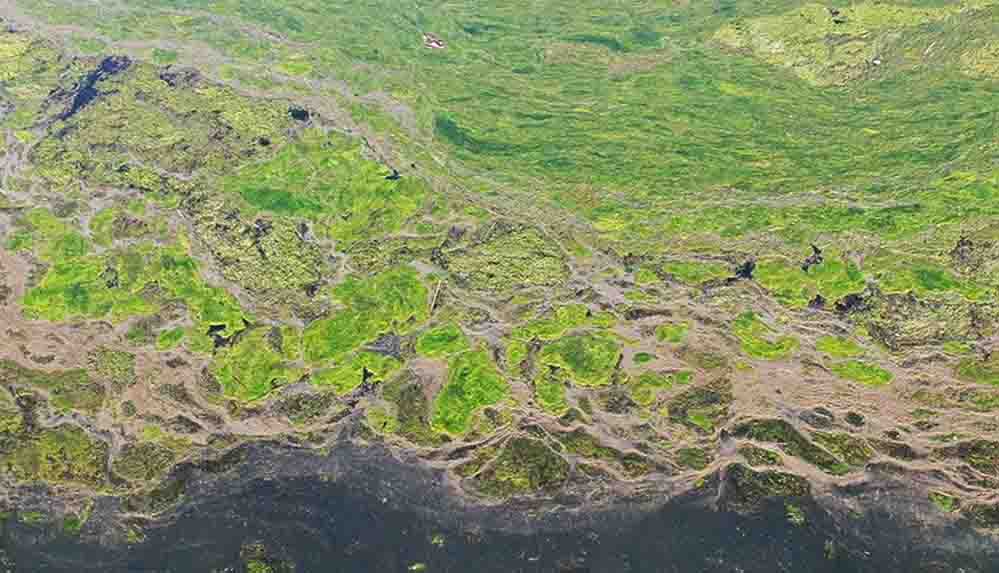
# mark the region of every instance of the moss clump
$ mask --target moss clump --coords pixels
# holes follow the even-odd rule
[[[988,475],[999,477],[999,442],[977,439],[945,447],[937,451],[939,455],[961,459],[977,470]]]
[[[272,344],[270,328],[256,328],[244,332],[232,346],[223,347],[218,350],[210,368],[212,373],[221,385],[224,395],[245,402],[250,402],[264,398],[276,388],[296,381],[304,375],[303,370],[287,361],[280,348],[275,349]]]
[[[183,340],[186,333],[184,328],[179,327],[162,331],[157,337],[155,343],[157,350],[163,351],[172,349],[178,346]]]
[[[281,398],[275,405],[275,409],[290,420],[294,424],[309,424],[321,420],[323,416],[330,412],[333,405],[336,401],[336,394],[329,392],[300,392]]]
[[[789,455],[798,457],[832,475],[842,475],[849,472],[850,466],[827,451],[808,440],[790,424],[783,420],[773,419],[769,420],[754,420],[741,424],[734,429],[733,434],[737,437],[768,443],[774,443],[780,445],[782,450]]]
[[[798,340],[790,336],[783,336],[775,337],[773,329],[759,319],[756,314],[751,311],[747,311],[739,316],[732,325],[732,332],[740,342],[743,352],[754,358],[769,360],[778,360],[788,358],[798,348]]]
[[[825,301],[833,303],[848,295],[862,292],[866,284],[864,277],[855,264],[832,255],[826,255],[816,264],[804,268],[799,264],[782,259],[765,259],[758,262],[753,275],[756,280],[784,305],[794,308],[803,308],[818,297]]]
[[[456,324],[449,323],[424,332],[418,339],[416,345],[416,350],[419,354],[430,357],[439,357],[452,355],[468,349],[468,342],[460,328]]]
[[[105,347],[101,347],[89,353],[88,358],[89,365],[96,378],[110,384],[112,388],[120,391],[136,383],[135,362],[135,354]]]
[[[823,336],[818,339],[816,343],[816,349],[832,357],[839,358],[848,358],[860,355],[864,352],[863,348],[851,339],[845,337],[833,336]]]
[[[993,40],[977,48],[966,51],[961,57],[962,67],[967,73],[978,76],[992,78],[999,78],[999,41]]]
[[[404,373],[396,376],[384,383],[382,390],[382,396],[392,407],[386,413],[394,416],[394,421],[389,423],[395,434],[418,445],[425,446],[437,445],[442,442],[442,438],[431,426],[431,405],[418,379]]]
[[[560,435],[559,439],[567,452],[581,457],[610,462],[618,466],[625,476],[632,478],[637,478],[649,473],[653,467],[652,463],[646,458],[636,453],[626,453],[601,444],[598,439],[582,429],[578,429],[572,432]]]
[[[933,491],[928,494],[929,499],[941,512],[950,513],[957,511],[961,506],[959,498],[943,492]]]
[[[882,386],[890,383],[894,377],[892,373],[868,362],[854,360],[850,361],[833,364],[830,368],[832,372],[841,378],[863,384],[869,386]]]
[[[345,308],[335,312],[333,316],[315,322],[306,329],[303,340],[306,359],[312,362],[339,359],[366,343],[373,341],[379,335],[393,329],[405,330],[415,323],[423,322],[428,315],[428,292],[415,270],[403,267],[365,279],[349,277],[334,288],[333,295]]]
[[[163,477],[176,460],[176,453],[169,448],[156,443],[145,442],[134,444],[127,444],[115,458],[112,463],[112,470],[118,475],[131,481],[155,481]]]
[[[781,455],[776,452],[750,444],[746,444],[739,447],[738,452],[746,461],[751,466],[779,466],[784,464]]]
[[[999,386],[999,355],[994,355],[988,360],[983,360],[973,357],[967,357],[960,360],[956,368],[956,374],[962,380],[994,386]]]
[[[689,323],[679,323],[663,324],[656,327],[655,334],[658,341],[673,344],[681,344],[685,342],[688,336],[690,328]]]
[[[507,441],[499,455],[482,471],[475,478],[475,485],[478,490],[486,494],[500,497],[536,493],[551,492],[559,488],[567,480],[569,469],[568,462],[549,448],[543,441],[524,437],[516,437]]]
[[[74,409],[89,413],[96,413],[104,403],[106,391],[103,385],[91,378],[86,370],[76,369],[48,372],[26,368],[11,360],[3,359],[0,363],[0,384],[7,385],[29,386],[46,391],[54,407],[63,410]]]
[[[537,318],[515,328],[511,334],[512,339],[528,342],[533,340],[548,341],[557,339],[573,329],[587,327],[606,328],[612,326],[614,322],[614,317],[608,313],[602,312],[593,313],[587,306],[580,304],[570,304],[556,307],[549,315]]]
[[[710,433],[727,418],[729,405],[732,401],[731,385],[728,381],[721,380],[687,390],[671,399],[667,404],[667,409],[670,421],[683,424],[704,433]]]
[[[564,370],[557,368],[546,368],[537,378],[534,382],[534,392],[535,400],[542,410],[556,417],[560,417],[568,412],[569,406],[566,397],[566,388],[569,380]]]
[[[374,384],[385,380],[389,375],[400,367],[400,362],[394,357],[367,351],[360,351],[342,359],[337,365],[329,368],[314,371],[311,377],[312,383],[322,387],[331,387],[339,395],[347,394],[365,383]]]
[[[329,234],[340,241],[343,250],[350,248],[356,242],[396,231],[420,208],[428,196],[428,188],[420,178],[392,178],[390,169],[375,161],[365,158],[362,143],[336,133],[325,134],[317,129],[305,131],[298,140],[284,147],[272,159],[244,167],[225,180],[223,189],[240,195],[250,204],[259,209],[282,215],[302,217],[316,221],[329,229]]]
[[[852,466],[864,466],[874,455],[874,450],[864,439],[845,433],[821,432],[813,432],[812,437],[816,442],[841,459]]]
[[[109,449],[104,442],[92,438],[83,430],[74,426],[62,426],[45,430],[18,445],[16,449],[8,455],[3,457],[3,464],[8,472],[20,481],[42,481],[52,483],[71,483],[96,487],[105,483],[105,463]]]
[[[684,371],[672,373],[660,373],[647,371],[629,380],[629,395],[636,404],[646,407],[654,404],[660,392],[670,388],[677,384],[685,384],[690,382],[692,376],[690,372]]]
[[[535,229],[525,228],[509,228],[496,231],[478,244],[463,250],[451,252],[445,255],[445,266],[460,282],[480,291],[507,292],[527,287],[553,287],[563,283],[568,277],[569,271],[564,255],[558,247]]]
[[[509,395],[510,389],[508,384],[499,373],[485,350],[472,350],[457,355],[450,360],[447,382],[435,399],[433,408],[432,425],[434,429],[454,435],[464,434],[474,413],[486,406],[497,404]]]
[[[621,357],[620,347],[616,339],[609,335],[598,333],[587,333],[567,336],[547,345],[542,351],[538,361],[544,365],[566,369],[574,383],[581,386],[604,386],[610,383]]]
[[[809,496],[811,492],[810,484],[806,478],[793,474],[776,471],[755,471],[741,464],[733,464],[728,466],[723,470],[726,483],[725,492],[725,502],[738,508],[750,510],[758,508],[768,499],[780,498],[785,500]]]
[[[684,283],[697,286],[713,281],[728,278],[733,274],[729,267],[722,264],[710,262],[696,262],[673,261],[663,263],[659,269],[662,274]]]
[[[703,470],[711,463],[713,459],[710,452],[702,448],[689,447],[677,450],[676,455],[676,461],[680,466],[696,470]]]

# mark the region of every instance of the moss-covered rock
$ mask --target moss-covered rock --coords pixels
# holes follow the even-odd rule
[[[569,271],[564,255],[558,246],[535,229],[508,225],[501,223],[495,225],[472,246],[448,251],[444,255],[444,265],[462,284],[479,291],[507,292],[527,287],[556,287],[568,279]]]
[[[805,498],[811,495],[811,488],[807,479],[794,474],[772,470],[764,471],[755,471],[741,464],[731,464],[723,469],[724,482],[723,489],[723,501],[728,505],[739,509],[748,510],[758,509],[765,501],[772,499],[791,500]]]
[[[13,361],[5,359],[0,361],[0,384],[38,388],[48,394],[54,407],[64,410],[74,409],[89,413],[94,413],[101,408],[104,402],[106,391],[103,385],[91,378],[87,371],[82,369],[73,369],[49,372],[24,367]]]
[[[550,493],[558,488],[566,481],[569,471],[569,463],[540,440],[523,437],[517,437],[508,440],[496,458],[474,478],[475,487],[481,492],[491,496],[506,497],[513,495]]]
[[[83,430],[77,427],[68,425],[44,430],[19,444],[13,452],[3,457],[2,463],[6,470],[18,481],[42,481],[52,483],[66,483],[98,487],[106,482],[106,463],[108,448],[104,442],[91,437]]]
[[[842,475],[850,471],[850,466],[826,450],[816,445],[803,436],[794,426],[783,420],[771,419],[769,420],[754,420],[742,423],[734,428],[733,433],[736,437],[744,438],[766,443],[774,443],[779,445],[786,454],[797,457],[820,468],[824,471],[833,475]]]

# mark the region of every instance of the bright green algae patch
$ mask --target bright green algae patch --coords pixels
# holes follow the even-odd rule
[[[399,361],[393,357],[367,351],[360,351],[349,356],[333,367],[315,371],[312,375],[311,380],[315,385],[332,387],[337,394],[345,394],[355,389],[365,382],[373,383],[384,381],[388,375],[398,369],[401,365]]]
[[[839,377],[869,386],[882,386],[891,382],[894,377],[892,373],[874,364],[867,362],[856,360],[833,364],[830,369]]]
[[[685,323],[679,323],[663,324],[656,327],[655,334],[658,341],[673,344],[681,344],[686,341],[690,330],[690,324]]]
[[[312,130],[303,133],[299,139],[283,148],[270,160],[243,168],[225,181],[224,188],[239,194],[254,207],[277,214],[302,217],[317,221],[328,227],[331,236],[342,241],[346,248],[358,241],[395,231],[419,209],[428,196],[426,184],[420,179],[391,177],[391,171],[382,164],[364,157],[362,145],[343,135]]]
[[[641,406],[650,406],[655,403],[659,393],[678,384],[689,384],[693,375],[687,371],[683,371],[672,373],[661,373],[648,371],[642,373],[631,380],[629,387],[629,393],[633,401]]]
[[[581,386],[604,386],[610,383],[621,357],[620,345],[615,337],[600,333],[587,333],[567,336],[549,344],[542,351],[539,359],[542,364],[567,369],[574,384]]]
[[[499,373],[486,350],[472,350],[457,355],[449,362],[448,380],[434,401],[432,425],[435,429],[454,435],[462,435],[468,428],[469,422],[475,412],[486,406],[497,404],[509,395],[510,389],[508,384]]]
[[[748,311],[739,316],[732,325],[732,332],[740,342],[742,350],[751,357],[769,360],[776,360],[788,358],[798,347],[798,340],[790,336],[777,336],[772,328],[758,318],[754,312]]]
[[[446,257],[446,268],[462,283],[476,290],[499,292],[507,292],[526,287],[554,287],[568,279],[569,271],[564,254],[557,245],[533,228],[514,228],[502,232],[468,248],[449,253]]]
[[[535,400],[542,410],[556,417],[563,415],[570,409],[566,398],[566,386],[569,382],[564,370],[557,368],[546,368],[537,378],[534,382],[534,390]]]
[[[816,343],[816,349],[830,356],[838,358],[847,358],[861,355],[864,351],[862,347],[849,338],[834,336],[823,336],[818,339]]]
[[[278,387],[297,381],[304,373],[301,368],[290,364],[297,357],[285,355],[282,348],[276,343],[272,328],[256,328],[242,333],[236,343],[229,347],[220,348],[211,366],[211,370],[221,385],[225,395],[244,401],[253,401],[265,397]]]
[[[428,291],[415,270],[407,268],[399,268],[368,278],[349,277],[332,289],[335,299],[343,305],[343,309],[335,311],[332,316],[315,322],[307,328],[304,335],[305,357],[310,362],[339,359],[364,344],[372,341],[379,335],[393,329],[406,330],[413,324],[425,321],[428,315]]]
[[[862,292],[865,287],[864,277],[859,268],[852,262],[826,255],[820,263],[803,268],[799,265],[783,259],[772,258],[760,261],[754,271],[753,277],[779,301],[792,308],[804,308],[819,295],[827,302],[835,302],[847,295]]]
[[[469,345],[467,340],[460,328],[452,322],[426,331],[417,339],[416,352],[424,356],[431,357],[448,356],[468,349]]]

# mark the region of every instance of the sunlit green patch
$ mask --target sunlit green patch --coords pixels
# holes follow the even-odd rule
[[[832,254],[826,254],[820,262],[805,269],[800,264],[778,258],[763,259],[757,264],[753,277],[782,303],[793,308],[800,308],[806,306],[818,295],[827,301],[834,302],[849,294],[862,292],[865,287],[865,281],[862,273],[853,262],[843,260]]]
[[[732,276],[733,272],[728,266],[713,262],[694,262],[674,261],[664,263],[661,267],[662,272],[684,283],[692,285],[699,285],[716,280],[724,279]]]
[[[921,297],[931,296],[951,292],[955,292],[972,301],[983,300],[989,296],[989,289],[972,281],[963,279],[945,268],[930,262],[912,260],[896,254],[888,254],[872,261],[871,266],[883,292],[890,294],[895,293],[912,293]]]
[[[650,406],[656,401],[658,394],[662,391],[670,388],[674,385],[675,381],[672,375],[650,372],[644,372],[631,380],[629,386],[629,394],[633,401],[641,406]]]
[[[864,352],[863,348],[850,338],[837,336],[821,336],[816,343],[816,349],[830,356],[838,358],[847,358],[860,355]]]
[[[690,328],[690,324],[685,322],[683,323],[677,323],[663,324],[656,327],[655,333],[658,341],[673,344],[681,344],[685,342],[688,336]]]
[[[96,413],[103,405],[106,391],[103,385],[91,377],[85,369],[74,369],[49,372],[27,368],[9,359],[2,359],[0,363],[0,383],[7,385],[22,385],[41,389],[49,395],[53,406],[60,410],[74,409],[89,413]]]
[[[125,209],[121,208],[108,208],[97,213],[90,221],[89,228],[94,242],[98,245],[108,247],[117,240],[142,238],[157,229],[146,221]]]
[[[278,387],[297,381],[304,373],[301,368],[291,365],[284,357],[280,348],[275,348],[270,337],[271,328],[256,328],[242,332],[235,345],[219,348],[211,365],[211,370],[221,385],[225,395],[246,402],[258,400],[265,397]]]
[[[365,279],[349,277],[333,289],[333,295],[343,306],[330,317],[312,323],[306,330],[304,336],[304,346],[306,359],[312,362],[327,360],[336,360],[366,343],[374,340],[378,335],[394,329],[404,331],[425,320],[428,315],[428,290],[414,269],[402,267]]]
[[[872,363],[856,360],[833,364],[830,368],[832,372],[841,378],[863,384],[869,386],[882,386],[891,382],[894,377],[892,373]]]
[[[760,320],[754,312],[748,311],[739,316],[733,323],[732,332],[740,342],[742,350],[751,357],[769,360],[778,360],[787,358],[799,347],[797,338],[789,336],[777,336],[772,328]]]
[[[968,355],[974,352],[974,348],[968,343],[960,341],[949,341],[942,344],[942,347],[945,352],[956,355]]]
[[[652,361],[656,359],[656,356],[653,354],[645,352],[638,352],[633,355],[632,360],[637,364],[645,364]]]
[[[468,349],[469,345],[465,336],[459,327],[452,322],[429,330],[421,335],[417,341],[416,350],[419,354],[430,357],[448,356]]]
[[[635,272],[634,279],[636,284],[641,285],[653,284],[659,281],[658,275],[651,269],[643,266],[642,268]]]
[[[582,386],[603,386],[610,383],[620,360],[621,352],[619,342],[611,335],[599,333],[587,333],[566,336],[545,346],[540,355],[539,360],[541,364],[567,369],[574,384]]]
[[[486,350],[472,350],[457,355],[450,360],[447,382],[435,398],[433,406],[432,425],[435,429],[454,435],[461,435],[467,430],[469,422],[475,412],[486,406],[497,404],[509,395],[510,389],[508,384],[499,373]]]
[[[950,513],[957,511],[960,507],[960,499],[957,497],[943,492],[933,491],[928,494],[929,499],[941,512]]]
[[[331,235],[342,242],[344,249],[358,241],[395,231],[419,209],[428,196],[428,189],[421,179],[409,177],[389,178],[392,172],[385,166],[364,156],[362,144],[337,133],[324,134],[318,130],[304,132],[300,139],[282,149],[271,160],[245,167],[225,181],[224,189],[239,194],[254,207],[279,214],[310,218],[329,227]]]
[[[115,390],[119,392],[132,385],[136,382],[136,374],[135,367],[136,361],[135,354],[102,346],[95,349],[88,354],[88,364],[94,376],[99,380],[107,383]]]
[[[993,40],[975,49],[971,49],[962,54],[961,61],[964,70],[969,74],[991,78],[999,78],[999,41]]]
[[[311,380],[315,385],[332,387],[336,393],[342,395],[352,391],[366,382],[372,384],[383,381],[393,372],[401,366],[398,360],[390,356],[368,351],[362,351],[350,355],[340,360],[336,366],[315,371],[311,376]]]
[[[614,322],[614,316],[604,312],[592,312],[586,305],[578,304],[570,304],[557,307],[550,315],[532,320],[515,328],[511,334],[514,339],[529,341],[535,339],[545,341],[557,339],[572,329],[584,327],[610,327]]]
[[[535,400],[542,410],[556,417],[562,416],[568,411],[569,407],[566,397],[566,386],[569,382],[564,370],[557,368],[546,368],[537,378],[534,382],[534,392]]]
[[[2,458],[2,463],[6,470],[18,481],[42,481],[52,483],[72,483],[98,487],[104,483],[108,447],[104,442],[91,438],[85,431],[74,426],[61,426],[56,428],[44,430],[31,439],[22,441],[12,453]]]

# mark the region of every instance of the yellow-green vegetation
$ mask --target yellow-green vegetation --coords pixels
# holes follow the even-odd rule
[[[539,357],[539,362],[546,366],[562,368],[567,371],[573,383],[580,386],[604,386],[610,384],[621,357],[620,345],[616,338],[610,335],[601,333],[586,333],[565,336],[545,346]]]
[[[850,338],[838,336],[822,336],[816,342],[816,349],[823,353],[836,358],[848,358],[860,355],[864,352],[863,348]]]
[[[956,374],[963,380],[996,386],[999,386],[999,357],[992,355],[989,359],[985,360],[975,357],[966,357],[961,359],[956,368]]]
[[[649,406],[655,403],[659,393],[672,387],[677,384],[688,384],[692,378],[692,373],[685,371],[670,373],[660,373],[648,371],[640,374],[636,377],[632,378],[629,384],[629,393],[633,401],[641,406]]]
[[[828,450],[851,466],[864,466],[874,455],[874,450],[864,439],[847,433],[827,432],[815,432],[811,435],[815,442]]]
[[[989,296],[989,291],[983,286],[962,278],[946,268],[931,261],[914,260],[910,257],[901,256],[896,252],[872,260],[871,265],[880,287],[886,293],[912,293],[921,297],[926,297],[954,292],[971,301],[982,300]]]
[[[778,360],[788,358],[799,347],[797,338],[790,336],[778,336],[772,328],[761,320],[753,311],[747,311],[739,316],[732,324],[732,332],[739,341],[743,352],[754,358],[769,360]]]
[[[790,424],[783,420],[773,419],[769,420],[755,420],[743,423],[736,427],[733,432],[734,436],[762,442],[778,444],[786,454],[799,458],[818,467],[829,474],[836,475],[842,475],[850,472],[850,466],[825,449],[808,440]],[[839,438],[834,436],[828,440],[834,444],[839,444]],[[860,447],[863,452],[867,452],[869,448]],[[853,445],[847,447],[852,453]]]
[[[645,475],[653,468],[652,463],[642,455],[631,452],[626,453],[602,444],[597,438],[581,428],[572,432],[560,435],[559,439],[567,452],[581,457],[610,462],[617,466],[626,477],[635,478]]]
[[[471,350],[454,356],[449,363],[447,382],[435,398],[433,406],[432,425],[436,430],[446,432],[453,435],[461,435],[467,430],[472,416],[483,407],[498,404],[509,395],[510,387],[497,370],[486,350]]]
[[[120,391],[136,383],[135,362],[135,355],[131,353],[106,347],[99,347],[88,355],[88,363],[91,370],[97,379],[111,385],[115,390]]]
[[[124,446],[121,451],[114,459],[112,465],[112,471],[119,476],[132,481],[148,482],[157,480],[163,477],[169,468],[173,465],[177,458],[176,454],[172,449],[153,442],[140,442]]]
[[[28,440],[22,441],[13,452],[3,457],[2,464],[10,474],[20,481],[43,481],[51,483],[68,483],[92,486],[101,486],[105,481],[105,464],[108,451],[107,445],[103,442],[92,438],[83,430],[74,426],[61,426],[57,428],[43,430]]]
[[[275,341],[274,328],[254,328],[242,332],[233,345],[219,348],[210,369],[221,385],[225,395],[243,401],[254,401],[265,397],[278,387],[296,381],[304,375],[302,368],[291,364],[296,356],[287,356],[279,343]]]
[[[527,287],[554,287],[564,282],[568,277],[569,270],[564,255],[558,246],[535,229],[514,227],[508,228],[504,225],[495,225],[489,235],[473,246],[448,252],[446,256],[446,267],[461,283],[481,291],[507,292]]]
[[[614,318],[611,314],[604,312],[592,312],[586,305],[578,304],[569,304],[556,307],[552,312],[545,316],[539,317],[518,326],[510,334],[511,339],[507,348],[507,365],[515,369],[528,355],[528,343],[535,341],[553,341],[571,330],[585,327],[604,328],[611,326],[614,322]]]
[[[394,371],[399,368],[400,362],[392,356],[385,355],[370,351],[359,351],[341,359],[335,366],[314,371],[311,376],[312,383],[324,387],[332,387],[337,394],[345,394],[355,389],[365,382],[373,384],[383,381]]]
[[[60,370],[51,372],[27,368],[11,360],[3,359],[0,363],[0,384],[7,386],[24,386],[37,388],[46,392],[55,408],[62,410],[74,409],[93,414],[97,412],[103,405],[106,393],[105,387],[101,383],[94,379],[83,369]]]
[[[820,85],[836,84],[862,75],[868,67],[879,65],[882,54],[878,51],[885,39],[924,24],[945,19],[973,6],[984,6],[987,2],[957,2],[941,7],[918,7],[878,2],[866,2],[836,9],[819,3],[810,3],[781,15],[753,18],[722,29],[715,35],[718,40],[733,47],[750,49],[765,61],[788,68],[805,80]]]
[[[682,323],[675,323],[663,324],[656,327],[655,335],[658,341],[673,344],[681,344],[685,342],[688,336],[690,329],[689,323],[684,322]]]
[[[274,157],[263,163],[248,165],[225,180],[224,189],[240,195],[254,207],[277,214],[308,218],[320,224],[346,248],[359,241],[396,231],[421,207],[428,194],[426,185],[421,179],[408,177],[389,179],[391,172],[385,165],[364,157],[360,142],[336,133],[325,134],[317,129],[304,132],[297,140],[281,149]]]
[[[485,494],[501,497],[523,494],[532,494],[553,491],[562,485],[568,477],[569,463],[540,440],[518,437],[506,442],[498,456],[489,463],[474,479],[477,488]]]
[[[885,385],[891,382],[894,377],[892,373],[873,363],[857,360],[852,360],[833,364],[830,368],[834,374],[842,378],[866,385],[875,387]]]
[[[333,288],[333,296],[342,306],[329,317],[312,323],[306,330],[304,336],[305,358],[313,362],[339,359],[366,343],[371,342],[380,334],[393,330],[403,332],[424,321],[428,315],[428,291],[415,270],[403,267],[368,278],[349,277]]]
[[[416,343],[416,352],[424,356],[431,357],[439,357],[448,356],[468,349],[468,342],[460,327],[452,323],[448,323],[431,329],[421,334]]]
[[[696,286],[716,280],[724,279],[732,276],[734,272],[727,266],[719,263],[711,262],[670,261],[663,263],[660,267],[660,272],[684,283]]]
[[[819,295],[825,301],[833,303],[847,295],[862,292],[865,287],[864,276],[853,262],[843,260],[827,253],[819,263],[804,268],[798,263],[778,258],[770,258],[758,261],[753,277],[779,301],[792,308],[803,308]]]
[[[564,415],[570,409],[566,397],[566,387],[569,381],[565,371],[559,368],[545,368],[538,376],[534,382],[534,394],[537,404],[546,412],[557,417]]]
[[[958,497],[943,492],[935,491],[931,491],[928,495],[930,501],[941,511],[947,513],[952,513],[956,511],[960,508],[960,501]]]

